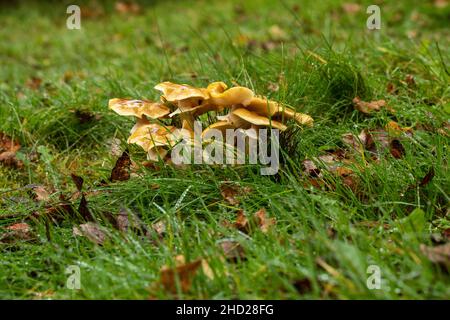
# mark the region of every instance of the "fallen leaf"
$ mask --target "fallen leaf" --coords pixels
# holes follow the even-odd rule
[[[146,227],[139,217],[135,214],[127,212],[126,210],[122,208],[119,212],[115,219],[116,219],[116,226],[118,230],[122,232],[126,232],[129,230],[134,230],[136,233],[141,234],[145,231],[147,231]]]
[[[92,242],[97,244],[102,245],[106,239],[106,235],[104,231],[102,230],[101,226],[96,223],[92,222],[87,222],[89,223],[82,224],[77,227],[75,225],[73,228],[73,235],[76,236],[83,236],[87,238],[92,241]]]
[[[445,244],[433,247],[427,246],[423,244],[420,245],[420,249],[425,256],[433,263],[441,265],[445,267],[450,268],[450,242]]]
[[[93,120],[99,120],[103,117],[102,116],[98,114],[94,114],[93,112],[86,110],[82,110],[79,109],[75,110],[71,110],[71,113],[72,111],[80,124],[88,123],[92,121]]]
[[[406,81],[407,85],[411,87],[411,86],[415,86],[416,84],[415,80],[413,75],[409,74],[405,76],[405,83]]]
[[[164,222],[163,221],[159,221],[152,224],[152,228],[157,234],[160,238],[165,234],[166,230],[166,226]]]
[[[71,176],[71,177],[73,181],[76,186],[77,190],[80,192],[82,191],[83,183],[84,183],[84,179],[81,177],[72,173]]]
[[[11,243],[18,240],[31,240],[33,237],[30,226],[26,223],[15,223],[17,224],[10,225],[6,227],[5,226],[6,233],[0,234],[0,243]]]
[[[163,266],[161,270],[160,277],[160,282],[164,288],[166,290],[172,293],[177,293],[177,278],[182,292],[185,293],[189,291],[192,283],[193,278],[199,268],[202,264],[202,259],[198,259],[192,262],[188,263],[184,263],[184,256],[183,259],[176,259],[176,264],[175,268],[171,268],[167,266]]]
[[[312,291],[312,284],[311,280],[307,278],[302,278],[304,279],[301,279],[294,281],[293,285],[299,294],[303,295],[308,293]]]
[[[226,201],[231,205],[235,206],[239,204],[240,202],[238,198],[236,197],[250,193],[253,190],[249,187],[240,187],[239,185],[228,182],[226,182],[221,184],[220,189],[221,194],[225,201]]]
[[[26,85],[29,88],[33,90],[38,90],[40,87],[42,83],[42,79],[38,77],[31,77],[31,78],[27,80]]]
[[[54,295],[54,291],[50,289],[48,290],[47,290],[39,292],[32,292],[33,296],[34,296],[33,299],[34,300],[51,299]]]
[[[386,87],[386,89],[387,93],[392,94],[394,95],[398,93],[398,88],[391,82],[389,82]]]
[[[129,180],[130,178],[130,173],[131,161],[127,150],[122,153],[122,154],[118,159],[111,173],[110,180],[110,181],[114,182],[115,181],[122,181]]]
[[[40,185],[32,185],[31,188],[31,196],[35,201],[42,202],[48,201],[50,198],[51,192],[48,191],[44,186]]]
[[[22,162],[16,158],[16,153],[21,147],[18,141],[14,141],[11,137],[1,132],[0,133],[0,163],[5,165],[14,167],[19,168],[23,166]]]
[[[421,187],[423,187],[430,183],[433,178],[435,174],[434,168],[432,166],[430,169],[420,182],[419,185]]]
[[[435,0],[434,2],[434,6],[438,8],[443,8],[447,7],[448,3],[448,1],[446,0]]]
[[[356,3],[343,3],[342,6],[343,11],[350,14],[354,14],[360,11],[361,9],[361,5]]]
[[[405,154],[405,150],[403,146],[399,140],[397,139],[392,139],[390,145],[390,152],[394,158],[398,159],[402,158]]]
[[[385,108],[390,111],[392,112],[394,110],[386,106],[386,101],[384,100],[380,100],[368,102],[362,101],[359,97],[355,97],[353,100],[354,108],[359,111],[366,114],[369,114],[375,111],[379,111],[383,108]]]
[[[137,14],[141,11],[141,7],[136,3],[129,1],[117,1],[115,5],[115,9],[118,13],[125,14]]]
[[[237,217],[235,222],[233,226],[237,229],[243,232],[248,233],[249,233],[249,229],[250,227],[249,222],[243,210],[239,210],[237,213]]]
[[[406,133],[410,135],[412,135],[412,128],[410,127],[401,127],[397,122],[393,121],[389,121],[385,128],[388,133],[393,136],[398,136],[402,134],[402,133]]]
[[[77,188],[78,192],[82,193],[81,194],[81,198],[80,203],[78,209],[79,214],[87,221],[93,221],[95,220],[88,207],[88,203],[84,192],[82,192],[83,185],[84,181],[83,178],[72,173],[71,177]]]
[[[262,208],[253,214],[256,220],[258,226],[263,233],[267,233],[272,225],[275,225],[276,221],[275,218],[267,218],[267,214],[265,208]]]
[[[243,248],[240,244],[239,242],[232,240],[226,239],[219,242],[219,245],[226,259],[232,262],[236,262],[240,260],[244,260],[245,258],[245,252]]]

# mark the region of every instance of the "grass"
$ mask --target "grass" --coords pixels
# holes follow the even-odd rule
[[[81,9],[99,17],[82,17],[82,30],[66,30],[66,2],[26,2],[3,5],[0,15],[3,27],[0,31],[0,130],[18,139],[23,147],[17,155],[25,164],[20,170],[0,165],[0,226],[5,226],[45,210],[45,203],[33,201],[22,187],[32,183],[54,188],[51,200],[76,191],[70,173],[84,177],[86,189],[103,191],[88,198],[89,207],[96,216],[106,212],[116,214],[122,209],[138,214],[145,223],[164,222],[167,232],[158,244],[133,234],[122,235],[111,229],[112,238],[101,247],[72,234],[73,218],[47,228],[42,221],[30,222],[38,240],[0,244],[0,298],[29,299],[39,297],[58,299],[147,299],[150,294],[155,298],[220,299],[450,299],[449,273],[429,261],[420,250],[420,244],[432,245],[432,236],[448,229],[448,132],[440,130],[448,123],[449,105],[448,79],[449,35],[447,24],[450,8],[437,8],[431,0],[412,6],[402,1],[381,3],[382,30],[373,32],[366,30],[366,0],[358,13],[344,12],[341,1],[294,1],[251,1],[143,1],[141,15],[115,13],[113,2],[80,2]],[[285,146],[284,164],[276,177],[261,176],[256,166],[227,167],[193,166],[182,170],[167,166],[158,170],[142,168],[129,180],[98,187],[101,180],[107,180],[118,156],[111,155],[110,138],[120,139],[122,151],[128,148],[136,164],[146,159],[140,148],[125,145],[132,121],[114,114],[107,107],[108,98],[119,97],[158,99],[158,92],[152,86],[164,80],[203,86],[215,80],[241,84],[313,116],[315,127],[296,129]],[[340,179],[327,175],[333,188],[315,188],[308,185],[309,178],[302,173],[301,162],[342,146],[341,134],[385,126],[390,120],[415,128],[413,137],[403,142],[405,156],[399,160],[388,154],[363,170],[355,164],[353,168],[359,181],[356,193]],[[215,275],[214,280],[198,273],[189,292],[173,294],[161,289],[150,292],[148,288],[159,279],[162,265],[171,265],[180,253],[189,261],[199,258],[207,259]],[[223,221],[233,221],[239,208],[250,214],[263,207],[278,222],[267,234],[257,231],[248,236],[224,225]],[[396,111],[395,115],[383,111],[367,117],[352,109],[351,101],[356,95],[366,100],[385,99]],[[226,203],[220,193],[220,184],[228,180],[252,189],[236,207]],[[218,244],[223,239],[236,239],[245,250],[246,259],[235,263],[224,260]],[[71,265],[81,266],[81,290],[67,289],[65,269]],[[383,282],[380,290],[369,290],[366,285],[368,265],[379,265]],[[401,227],[417,208],[423,211],[424,219],[414,231]],[[425,187],[416,185],[434,167],[435,177]],[[35,90],[25,84],[33,77],[43,80]],[[98,115],[84,122],[75,111]],[[407,85],[406,75],[414,75],[415,85]],[[270,91],[269,83],[278,83],[279,91]],[[396,92],[385,90],[388,83],[395,84]],[[269,31],[274,24],[284,33]],[[373,227],[361,225],[368,221],[376,221]],[[4,218],[15,213],[17,218]]]

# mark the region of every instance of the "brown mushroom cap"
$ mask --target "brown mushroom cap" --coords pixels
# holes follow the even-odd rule
[[[153,87],[157,90],[163,92],[163,96],[167,101],[171,102],[175,102],[180,101],[191,98],[201,99],[204,100],[209,98],[209,94],[207,90],[203,88],[197,88],[187,85],[183,84],[183,85],[171,83],[172,82],[163,82]]]
[[[240,126],[241,128],[248,129],[251,125],[271,127],[284,131],[288,128],[282,123],[257,114],[257,113],[248,110],[244,108],[237,108],[231,112],[231,115],[240,119],[248,123],[244,126]]]
[[[142,119],[143,114],[153,119],[158,119],[166,116],[170,113],[170,109],[166,106],[160,103],[146,100],[138,100],[122,99],[117,98],[113,99],[110,99],[108,105],[110,109],[111,109],[120,115],[127,116],[135,116]]]

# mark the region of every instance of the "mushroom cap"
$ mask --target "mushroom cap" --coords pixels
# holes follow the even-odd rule
[[[158,119],[164,117],[170,113],[170,109],[166,106],[158,102],[154,102],[146,100],[126,99],[115,98],[109,100],[108,107],[120,115],[127,116],[135,116],[142,119],[143,114],[153,119]]]
[[[202,135],[200,136],[204,137],[209,131],[213,129],[221,131],[222,133],[226,131],[228,129],[234,129],[234,128],[233,124],[226,120],[222,120],[212,124],[203,130]]]
[[[284,131],[288,128],[282,123],[257,114],[257,113],[248,110],[244,108],[237,108],[231,112],[231,115],[240,119],[248,123],[245,127],[243,126],[240,128],[248,129],[251,125],[262,126],[270,126],[279,130]]]
[[[284,117],[286,119],[294,119],[298,124],[303,125],[312,126],[313,124],[313,118],[309,115],[297,112],[296,111],[289,108],[285,108],[282,112],[277,113],[274,115],[276,118],[280,118]]]
[[[168,150],[165,147],[161,146],[155,146],[153,147],[148,149],[147,154],[147,159],[150,161],[156,162],[160,159],[164,159],[167,155],[168,154]]]
[[[263,97],[254,97],[246,108],[247,110],[255,112],[260,115],[271,117],[275,117],[277,119],[283,119],[283,118],[287,120],[294,119],[298,124],[311,126],[313,123],[313,119],[308,115],[298,112],[275,101],[269,100]]]
[[[226,84],[223,82],[214,82],[210,84],[206,88],[210,94],[211,95],[216,95],[222,93],[228,88]]]
[[[276,113],[283,109],[283,108],[278,102],[270,100],[264,97],[253,97],[250,102],[246,107],[249,111],[255,112],[258,114],[266,116],[271,117]]]
[[[130,143],[134,143],[140,145],[143,149],[147,151],[151,147],[157,144],[160,145],[170,145],[172,139],[171,134],[176,128],[172,126],[164,126],[157,124],[136,124],[134,128],[133,126],[132,133],[126,142]]]
[[[170,102],[175,102],[180,101],[191,98],[202,99],[204,100],[209,98],[209,94],[207,90],[203,88],[196,88],[188,85],[182,84],[177,84],[169,82],[163,82],[153,87],[157,90],[162,92],[165,99]]]
[[[209,100],[210,103],[217,106],[229,106],[233,105],[240,104],[245,106],[249,104],[254,95],[253,91],[245,87],[234,87],[224,91],[221,93],[217,91],[210,91],[211,98]]]

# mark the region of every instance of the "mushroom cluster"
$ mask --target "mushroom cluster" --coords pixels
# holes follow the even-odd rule
[[[228,129],[256,129],[264,127],[276,128],[282,131],[287,130],[286,121],[292,120],[301,125],[312,126],[313,120],[309,115],[300,113],[277,102],[269,100],[265,97],[255,95],[253,91],[245,87],[238,86],[230,88],[223,82],[215,82],[210,84],[205,88],[198,88],[183,84],[177,84],[169,82],[163,82],[155,86],[155,89],[162,92],[160,102],[154,102],[146,100],[133,100],[113,98],[109,100],[109,108],[120,115],[137,117],[137,121],[133,128],[127,142],[131,144],[138,144],[147,152],[149,160],[154,161],[166,158],[169,151],[180,139],[193,139],[194,133],[194,122],[197,117],[209,112],[216,112],[218,121],[210,125],[201,133],[203,137],[208,130],[215,129],[224,132]],[[181,128],[171,125],[166,125],[163,120],[175,117],[180,117]],[[225,110],[229,110],[226,115],[217,115]]]

